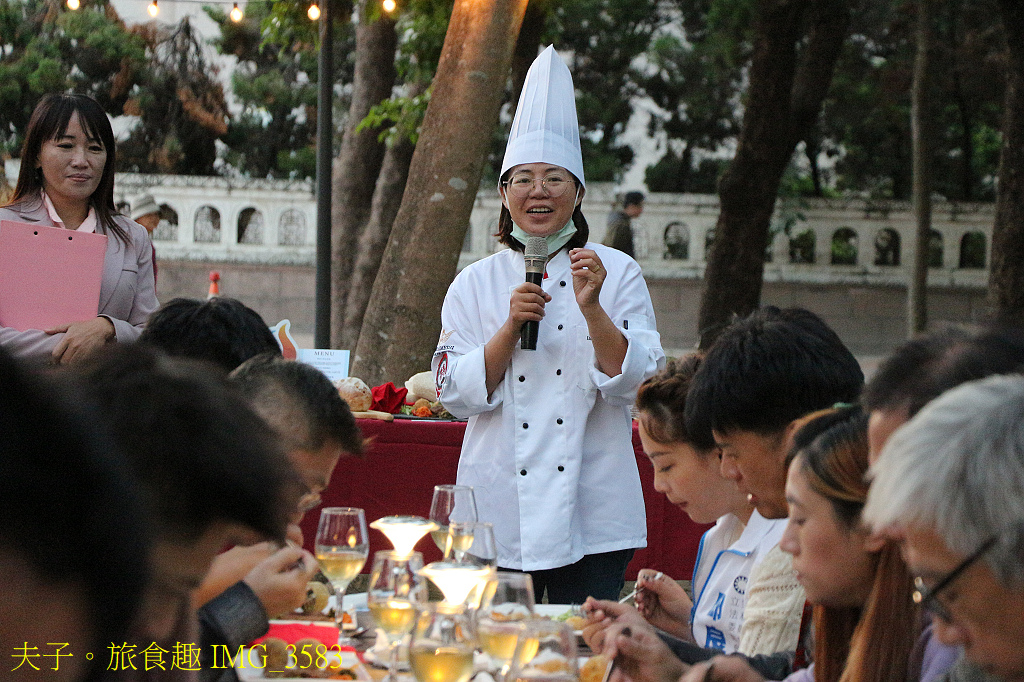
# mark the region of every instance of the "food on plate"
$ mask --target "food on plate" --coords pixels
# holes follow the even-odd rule
[[[602,654],[598,654],[588,659],[581,667],[579,677],[580,682],[603,682],[609,663],[609,659]]]
[[[302,605],[301,609],[304,614],[311,615],[320,614],[327,608],[330,592],[328,588],[324,583],[317,581],[309,581],[306,587],[306,597]]]
[[[453,415],[445,409],[440,401],[435,401],[431,402],[424,398],[421,398],[411,405],[407,404],[402,407],[402,413],[411,415],[416,417],[427,418],[454,419]]]
[[[586,618],[580,616],[572,615],[565,619],[565,622],[576,631],[582,630],[587,624]]]
[[[411,413],[414,416],[428,418],[434,416],[430,408],[430,401],[424,398],[419,398],[413,405]]]
[[[269,678],[276,677],[285,677],[289,659],[287,643],[283,640],[275,637],[269,637],[261,643],[265,648],[264,676]]]
[[[351,410],[355,412],[360,412],[369,410],[372,404],[372,393],[370,387],[362,380],[357,377],[347,377],[333,382],[340,395],[348,404]]]

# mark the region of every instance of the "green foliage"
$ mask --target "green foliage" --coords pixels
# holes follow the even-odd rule
[[[40,97],[51,92],[77,92],[92,95],[112,115],[120,114],[132,87],[140,83],[144,76],[146,57],[144,39],[128,30],[105,1],[85,2],[79,10],[72,12],[62,3],[51,3],[40,0],[0,0],[0,155],[18,153],[29,117]]]
[[[661,18],[656,0],[563,0],[554,5],[549,15],[544,41],[555,43],[558,49],[573,52],[569,66],[573,74],[585,169],[589,181],[614,181],[633,159],[633,149],[621,142],[621,136],[633,112],[632,99],[640,93],[640,74],[633,64],[637,56],[644,53]]]
[[[216,70],[206,60],[202,40],[186,16],[176,25],[159,29],[143,28],[140,32],[147,37],[150,57],[147,72],[140,86],[133,89],[124,109],[140,118],[126,140],[119,144],[119,170],[132,170],[142,172],[211,175],[216,173],[217,152],[215,142],[227,132],[228,112],[222,86],[215,80]]]
[[[238,64],[232,76],[233,95],[243,106],[242,112],[231,120],[223,139],[227,147],[223,159],[237,171],[253,177],[308,178],[315,176],[317,114],[319,23],[310,21],[306,14],[308,2],[275,2],[271,3],[250,3],[243,21],[236,23],[229,20],[219,7],[203,7],[207,14],[221,26],[221,37],[213,42],[219,52],[236,56]],[[347,19],[351,9],[346,3],[335,2],[334,8],[341,17],[335,17],[334,61],[336,76],[343,82],[351,80],[352,68],[348,59],[353,47],[353,30]]]
[[[392,145],[403,139],[407,139],[414,145],[418,142],[419,132],[430,97],[430,91],[411,97],[393,97],[371,108],[366,118],[357,125],[356,131],[381,128],[379,139]]]

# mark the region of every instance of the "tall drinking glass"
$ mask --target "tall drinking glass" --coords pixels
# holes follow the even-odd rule
[[[369,549],[368,534],[364,511],[358,508],[344,507],[331,507],[322,509],[315,541],[316,558],[323,572],[331,582],[336,594],[335,613],[335,621],[339,631],[339,645],[352,647],[353,641],[343,634],[344,603],[344,594],[352,580],[359,574],[366,562]]]
[[[524,624],[513,655],[510,669],[506,677],[506,682],[578,682],[579,676],[576,635],[568,623],[539,619]]]
[[[473,655],[475,644],[472,634],[471,618],[465,606],[439,602],[425,605],[419,614],[410,645],[410,666],[417,682],[468,682],[473,672]]]
[[[405,556],[393,550],[375,552],[367,598],[368,607],[377,625],[386,635],[389,645],[389,672],[383,682],[398,682],[397,666],[400,646],[404,637],[412,631],[416,624],[419,606],[427,601],[426,581],[417,572],[424,567],[422,556],[418,551]]]
[[[477,630],[481,648],[494,661],[501,666],[501,674],[504,678],[508,674],[517,643],[521,636],[523,626],[532,619],[535,605],[532,580],[529,574],[498,571],[491,581],[487,583],[477,614]]]
[[[450,522],[446,547],[445,560],[460,563],[469,563],[479,566],[496,566],[497,560],[497,549],[492,524],[485,522]]]
[[[446,553],[446,543],[448,527],[451,522],[474,522],[478,520],[477,508],[472,486],[444,484],[434,486],[433,496],[429,518],[441,527],[431,533],[432,538],[442,553]]]

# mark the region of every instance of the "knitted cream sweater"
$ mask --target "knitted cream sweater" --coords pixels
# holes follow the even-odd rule
[[[738,651],[748,656],[786,651],[794,651],[797,647],[806,592],[798,582],[792,567],[792,557],[775,545],[765,556],[752,576],[745,607]]]

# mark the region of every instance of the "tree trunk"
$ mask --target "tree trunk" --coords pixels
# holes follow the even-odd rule
[[[409,139],[404,137],[387,149],[374,194],[370,220],[359,241],[358,255],[352,275],[345,315],[342,347],[355,348],[373,287],[395,219],[401,204],[415,147]],[[409,94],[410,98],[419,94],[425,89],[421,86]]]
[[[434,82],[433,92],[410,169],[409,179],[368,307],[353,364],[353,373],[373,385],[389,380],[401,382],[413,374],[427,369],[440,331],[440,309],[449,284],[453,278],[479,184],[485,154],[495,125],[509,73],[512,52],[524,13],[527,0],[456,0]]]
[[[911,129],[913,164],[913,204],[916,222],[911,278],[908,286],[907,309],[908,316],[907,329],[908,338],[925,331],[927,326],[927,279],[929,263],[929,247],[931,224],[932,159],[931,154],[933,129],[930,104],[930,57],[932,0],[917,0],[916,51],[912,89]]]
[[[809,134],[820,112],[849,24],[848,0],[757,0],[753,52],[746,109],[735,158],[719,182],[721,208],[703,286],[699,325],[700,348],[706,349],[735,317],[750,313],[759,306],[770,222],[781,177],[797,143]]]
[[[1024,322],[1024,4],[1017,0],[1000,0],[1001,15],[1009,47],[1009,53],[999,174],[999,187],[993,231],[988,299],[995,315],[1018,324]]]
[[[351,277],[359,236],[369,219],[374,190],[385,152],[385,144],[378,141],[379,129],[365,129],[357,133],[355,129],[372,107],[390,96],[396,79],[395,54],[397,39],[394,20],[384,16],[370,22],[364,0],[360,22],[356,29],[356,62],[353,83],[353,91],[340,152],[332,171],[333,184],[332,219],[332,300],[331,333],[332,347],[339,348],[344,334],[345,313]]]

